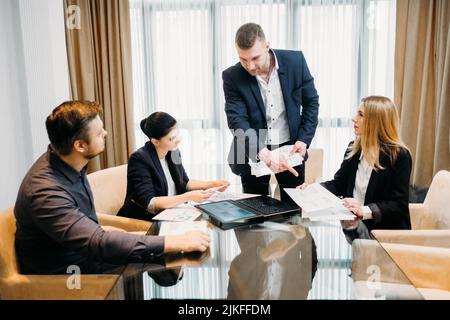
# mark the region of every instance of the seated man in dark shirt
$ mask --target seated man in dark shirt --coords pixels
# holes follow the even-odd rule
[[[99,115],[101,109],[98,104],[92,102],[72,101],[63,103],[53,110],[52,114],[47,117],[46,124],[47,132],[51,143],[47,150],[33,165],[23,180],[19,190],[14,210],[17,228],[15,244],[20,271],[24,274],[59,274],[66,273],[68,267],[78,266],[82,274],[111,272],[121,265],[131,262],[144,262],[154,255],[169,252],[186,251],[205,251],[209,245],[209,236],[202,232],[191,232],[177,236],[149,236],[126,233],[121,229],[99,225],[94,205],[93,195],[86,177],[86,168],[88,161],[104,150],[106,133]]]

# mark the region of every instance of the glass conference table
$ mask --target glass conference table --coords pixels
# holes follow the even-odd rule
[[[145,264],[129,264],[124,270],[106,299],[130,299],[134,300],[159,299],[269,299],[273,300],[312,299],[424,299],[379,243],[373,239],[358,239],[351,241],[345,235],[339,221],[311,221],[295,216],[283,220],[227,230],[222,230],[210,224],[211,246],[205,253],[170,254],[157,257]],[[160,225],[154,222],[148,234],[157,234]]]

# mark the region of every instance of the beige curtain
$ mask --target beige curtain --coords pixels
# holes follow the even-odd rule
[[[419,186],[428,186],[436,172],[443,169],[450,170],[450,142],[449,138],[450,110],[450,0],[397,0],[397,27],[396,34],[394,99],[401,112],[401,120],[400,127],[402,137],[412,153],[413,163],[412,183]]]
[[[89,163],[89,171],[94,171],[100,169],[127,163],[128,157],[134,149],[134,123],[132,111],[132,77],[130,24],[128,0],[65,0],[64,5],[67,20],[70,13],[75,12],[68,7],[76,5],[79,10],[79,29],[66,27],[66,39],[72,100],[94,100],[100,103],[103,109],[103,119],[105,128],[108,132],[105,151]]]

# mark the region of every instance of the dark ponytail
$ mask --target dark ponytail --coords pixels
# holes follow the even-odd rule
[[[149,116],[141,121],[140,124],[141,129],[146,136],[150,139],[153,138],[158,140],[167,135],[176,124],[176,120],[172,116],[167,113],[163,112],[154,112]]]

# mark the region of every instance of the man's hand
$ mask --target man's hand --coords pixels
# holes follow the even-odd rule
[[[289,156],[296,152],[300,154],[303,158],[305,156],[307,148],[307,145],[304,143],[300,141],[296,141],[296,142],[293,147],[289,154]]]
[[[173,252],[190,252],[197,251],[204,252],[209,246],[210,242],[210,238],[208,234],[204,232],[198,231],[192,231],[179,235],[165,236],[164,253]]]
[[[282,172],[287,170],[291,172],[294,176],[298,177],[298,172],[289,165],[286,158],[283,154],[277,153],[271,151],[266,148],[263,148],[258,155],[259,159],[265,163],[272,171],[272,172],[277,173]]]

